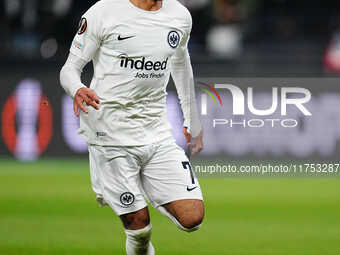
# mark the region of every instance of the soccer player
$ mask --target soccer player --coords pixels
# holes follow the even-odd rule
[[[156,254],[151,241],[151,226],[146,199],[163,214],[172,220],[180,229],[189,232],[199,229],[204,216],[204,207],[200,185],[192,170],[188,159],[183,150],[175,143],[167,118],[166,105],[166,87],[171,73],[176,86],[184,117],[184,132],[188,142],[192,149],[192,155],[202,151],[202,130],[196,105],[192,69],[187,47],[192,25],[191,16],[187,9],[176,0],[101,0],[89,9],[81,19],[78,31],[72,43],[69,56],[60,73],[60,81],[66,92],[74,98],[74,111],[77,117],[80,108],[80,128],[78,132],[85,138],[88,144],[92,187],[97,196],[97,201],[102,205],[109,205],[122,220],[126,234],[126,251],[128,255],[143,254]],[[89,89],[81,83],[81,72],[85,65],[92,60],[94,67],[94,75]]]

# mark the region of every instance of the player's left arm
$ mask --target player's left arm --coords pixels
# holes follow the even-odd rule
[[[194,85],[194,79],[192,67],[187,45],[190,37],[191,27],[191,16],[187,26],[185,35],[177,49],[175,54],[171,59],[171,74],[174,81],[180,102],[184,118],[184,126],[183,130],[187,141],[192,148],[192,155],[199,153],[203,148],[203,133],[201,124],[198,113],[196,102],[195,90]]]

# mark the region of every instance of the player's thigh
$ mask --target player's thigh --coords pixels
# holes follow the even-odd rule
[[[182,149],[174,143],[159,145],[156,151],[142,171],[142,182],[145,193],[153,206],[156,207],[176,201],[181,200],[203,200],[201,189],[200,185],[187,157]]]
[[[122,215],[138,211],[146,207],[146,204],[142,190],[140,189],[141,185],[140,180],[140,167],[137,160],[134,157],[130,150],[123,147],[111,147],[91,146],[89,149],[92,156],[90,157],[97,157],[96,164],[91,165],[95,168],[90,170],[97,175],[96,186],[106,203],[115,211],[117,215]]]

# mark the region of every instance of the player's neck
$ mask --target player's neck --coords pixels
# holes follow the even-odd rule
[[[156,0],[129,0],[131,3],[137,7],[147,11],[155,11],[159,10],[162,6],[162,0],[154,1]]]

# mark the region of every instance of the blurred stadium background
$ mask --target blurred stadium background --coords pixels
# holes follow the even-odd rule
[[[0,255],[41,254],[123,254],[124,236],[120,222],[109,209],[98,209],[90,188],[86,143],[75,133],[79,124],[72,111],[72,102],[59,85],[59,71],[65,61],[81,15],[97,1],[63,0],[0,0],[0,81],[1,85],[0,102],[0,251]],[[201,178],[207,207],[207,219],[202,230],[190,236],[179,231],[155,211],[151,210],[154,227],[154,243],[160,254],[215,254],[249,255],[340,254],[340,187],[339,178],[320,178]],[[196,77],[280,77],[337,78],[340,71],[340,1],[248,0],[182,0],[192,13],[194,23],[190,45],[190,51]],[[324,85],[309,88],[326,102],[319,110],[319,116],[328,116],[326,124],[298,130],[306,140],[291,142],[291,147],[277,154],[278,138],[286,140],[285,133],[277,134],[275,142],[263,144],[252,142],[243,144],[238,149],[238,139],[245,138],[235,134],[233,139],[221,144],[221,135],[210,128],[205,129],[207,147],[200,157],[193,158],[194,164],[216,160],[238,164],[258,162],[265,160],[269,162],[338,162],[340,150],[340,87]],[[180,113],[172,83],[169,87],[169,118],[174,127],[174,134],[179,144],[184,145],[181,129]],[[92,67],[88,64],[83,78],[86,83],[91,79]],[[261,135],[261,141],[271,141],[272,137],[270,132]],[[259,155],[255,151],[267,146]]]

